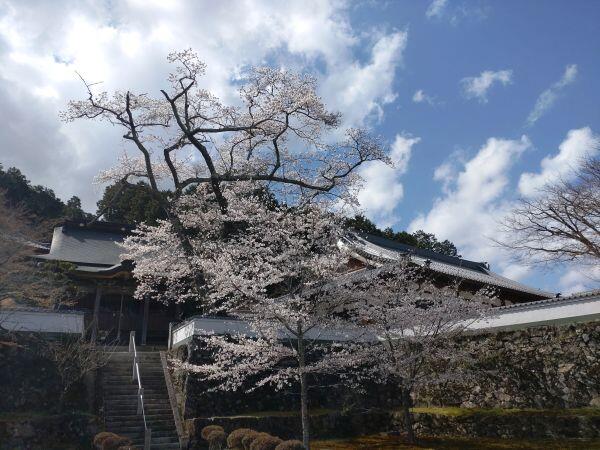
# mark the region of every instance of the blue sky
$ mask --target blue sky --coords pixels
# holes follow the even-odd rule
[[[81,98],[83,91],[74,71],[102,84],[107,90],[131,88],[157,94],[169,70],[164,58],[172,50],[193,47],[208,64],[206,86],[226,101],[235,101],[235,73],[250,65],[276,65],[314,74],[319,78],[321,94],[330,106],[343,112],[346,126],[366,126],[390,142],[395,170],[375,164],[364,169],[365,186],[360,198],[367,214],[381,226],[412,230],[422,228],[455,242],[465,258],[489,261],[495,271],[547,290],[567,292],[598,286],[600,268],[565,266],[549,271],[514,264],[509,255],[493,246],[489,237],[498,237],[497,223],[519,195],[532,196],[536,187],[558,176],[567,177],[582,155],[593,151],[593,142],[600,133],[600,2],[588,0],[503,1],[469,0],[355,1],[328,0],[291,2],[242,0],[235,2],[135,0],[111,1],[56,0],[52,2],[0,0],[0,115],[4,125],[0,130],[0,163],[21,168],[33,182],[51,186],[63,199],[78,194],[91,211],[103,187],[92,185],[94,175],[114,164],[118,155],[127,149],[116,130],[104,124],[59,122],[58,113],[70,98]]]

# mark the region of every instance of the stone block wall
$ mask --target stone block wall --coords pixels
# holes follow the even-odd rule
[[[467,383],[454,383],[421,390],[416,397],[418,404],[445,406],[453,405],[467,407],[520,408],[573,408],[591,406],[600,407],[600,321],[590,323],[553,327],[539,327],[522,330],[480,334],[462,337],[456,344],[467,348],[476,359],[475,370],[478,375],[475,380]]]
[[[460,406],[470,408],[574,408],[600,405],[600,321],[591,323],[556,327],[540,327],[522,330],[475,334],[461,337],[454,344],[468,349],[476,361],[472,369],[476,376],[467,382],[455,382],[422,389],[414,394],[415,405],[432,406]],[[194,374],[176,373],[174,377],[182,393],[184,415],[185,419],[220,416],[229,416],[266,411],[297,411],[299,407],[297,392],[293,390],[276,392],[267,387],[248,394],[243,392],[209,392],[209,386]],[[392,410],[400,406],[400,397],[394,386],[371,383],[365,387],[366,393],[346,388],[339,380],[323,378],[312,382],[313,386],[321,386],[310,391],[310,404],[312,408],[330,409],[339,411]],[[179,349],[175,356],[196,363],[210,357],[197,340],[187,348]]]

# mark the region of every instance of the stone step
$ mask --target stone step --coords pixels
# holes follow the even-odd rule
[[[117,401],[128,401],[132,403],[137,402],[137,389],[129,392],[120,391],[118,392],[105,392],[104,398],[109,401],[109,403]],[[168,394],[165,389],[159,390],[155,390],[145,389],[143,396],[144,403],[147,399],[148,401],[157,400],[168,400]]]
[[[117,416],[129,415],[133,414],[137,414],[137,407],[133,406],[134,407],[119,407],[113,408],[111,413],[107,413],[106,417]],[[145,407],[144,410],[147,415],[155,415],[172,413],[171,407]]]
[[[137,381],[133,381],[130,379],[121,381],[115,380],[106,380],[102,382],[103,386],[110,388],[119,387],[125,387],[123,388],[133,387],[137,388],[138,386]],[[166,386],[165,378],[148,378],[140,377],[142,387],[146,387],[150,385],[159,385]]]
[[[104,389],[104,397],[120,397],[127,398],[131,399],[138,394],[138,387],[130,388],[116,387],[118,388]],[[168,399],[168,391],[166,386],[150,386],[143,388],[143,397],[160,397]]]
[[[106,416],[105,419],[108,424],[109,421],[112,425],[127,424],[143,424],[143,419],[141,415],[131,415],[123,419],[123,416]],[[172,416],[167,416],[165,413],[164,417],[156,418],[157,415],[152,415],[153,418],[149,415],[146,416],[146,421],[149,425],[151,423],[160,426],[167,425],[174,426],[174,420]]]
[[[124,370],[112,370],[108,369],[103,372],[104,375],[108,377],[133,377],[133,372],[132,367],[128,367]],[[164,376],[164,373],[161,366],[161,368],[153,369],[152,370],[142,369],[140,371],[140,376]]]
[[[110,385],[137,386],[138,384],[137,379],[133,381],[132,376],[128,375],[126,376],[109,376],[105,377],[102,381],[103,385]],[[142,385],[153,383],[158,383],[165,384],[164,374],[147,376],[147,375],[140,374],[140,379]]]
[[[140,418],[140,421],[136,422],[132,422],[116,423],[112,421],[106,421],[106,428],[109,430],[139,430],[137,429],[143,430],[143,422]],[[147,422],[149,428],[151,428],[153,432],[171,432],[171,433],[175,430],[175,426],[173,422],[169,423]]]
[[[137,401],[138,389],[128,390],[129,391],[119,390],[113,391],[105,390],[104,394],[104,398],[110,400],[124,400]],[[168,399],[168,391],[164,388],[145,388],[143,395],[144,399],[157,398],[163,398]]]
[[[135,384],[131,383],[132,384],[109,384],[103,385],[104,391],[117,392],[122,392],[126,393],[131,392],[137,392],[139,388],[136,382]],[[158,390],[156,391],[166,390],[166,384],[163,379],[162,383],[155,382],[153,383],[148,383],[142,382],[142,388],[145,390]]]
[[[151,450],[171,450],[180,449],[179,440],[164,441],[154,442],[156,441],[152,440]],[[132,441],[136,448],[143,448],[144,443],[144,439],[137,439]]]
[[[146,414],[147,420],[162,420],[173,419],[172,413],[170,411],[169,413],[159,414]],[[135,412],[130,414],[118,415],[111,414],[106,416],[111,418],[111,420],[127,420],[131,418],[135,418],[140,417]]]
[[[105,405],[106,412],[105,417],[115,416],[119,416],[123,415],[136,414],[138,410],[136,404],[131,405],[125,404],[119,404],[113,405],[107,404],[109,405]],[[158,404],[144,404],[144,411],[146,415],[152,415],[172,413],[171,407],[166,403],[162,403]]]
[[[105,401],[105,408],[108,409],[123,407],[128,407],[137,408],[137,400],[133,402],[129,400],[125,399],[114,399],[116,400]],[[170,406],[169,400],[164,398],[144,398],[144,408],[163,407]]]
[[[133,372],[131,367],[128,367],[126,370],[118,371],[108,369],[103,372],[103,377],[120,378],[127,378],[131,379],[133,376]],[[140,370],[140,375],[142,378],[146,377],[158,377],[160,376],[164,377],[164,373],[161,367],[160,370]]]
[[[107,382],[103,383],[103,387],[110,389],[118,389],[122,388],[125,389],[129,389],[133,388],[138,389],[139,386],[137,382],[133,382],[130,380],[125,383],[111,382]],[[141,384],[143,388],[150,387],[166,387],[165,379],[155,380],[146,380],[142,378],[141,380]]]
[[[121,426],[119,427],[106,428],[112,432],[121,435],[126,436],[132,439],[139,439],[144,437],[144,426]],[[155,430],[151,428],[152,432],[152,440],[165,439],[163,440],[173,439],[173,438],[178,440],[177,434],[173,426],[173,428],[166,430],[161,429]]]

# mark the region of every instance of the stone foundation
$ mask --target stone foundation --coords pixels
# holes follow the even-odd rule
[[[469,383],[453,383],[421,390],[417,397],[417,404],[434,405],[459,405],[465,407],[520,408],[573,408],[600,405],[600,321],[590,323],[559,327],[541,327],[509,332],[488,333],[462,337],[456,345],[466,346],[477,361],[474,368],[479,375],[477,380]]]

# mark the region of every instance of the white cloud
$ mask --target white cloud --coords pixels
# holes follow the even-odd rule
[[[489,262],[500,267],[500,270],[511,270],[511,275],[524,276],[525,270],[517,271],[508,264],[509,257],[493,245],[489,238],[497,236],[498,220],[509,208],[508,202],[504,199],[509,181],[508,173],[518,158],[531,144],[527,137],[516,140],[493,138],[488,139],[475,156],[462,164],[460,172],[454,176],[450,165],[436,171],[436,179],[448,182],[444,195],[436,199],[430,211],[415,218],[409,225],[410,232],[421,229],[435,234],[438,238],[451,240],[466,258]]]
[[[430,4],[426,11],[426,17],[430,19],[433,18],[438,18],[442,17],[447,6],[448,2],[447,0],[433,0]]]
[[[557,180],[561,178],[569,178],[582,159],[587,155],[591,156],[599,152],[597,145],[600,140],[600,135],[594,134],[589,126],[578,129],[574,129],[569,131],[564,141],[560,144],[558,153],[545,157],[541,162],[541,167],[540,171],[536,173],[528,172],[521,175],[519,182],[519,191],[523,196],[528,197],[535,195],[538,190],[549,182]]]
[[[464,95],[469,99],[474,98],[483,103],[487,102],[487,94],[489,89],[496,84],[501,84],[505,86],[511,83],[513,74],[512,70],[507,70],[493,71],[487,70],[482,72],[479,76],[473,77],[466,77],[461,80]]]
[[[358,194],[358,199],[362,210],[366,212],[368,216],[381,226],[388,226],[397,221],[392,215],[399,202],[403,199],[404,191],[400,178],[407,171],[412,151],[412,147],[419,142],[420,138],[397,134],[392,145],[390,154],[394,167],[389,166],[381,162],[372,162],[364,166],[360,173],[363,179],[363,187]]]
[[[365,66],[357,62],[333,67],[330,72],[322,87],[325,100],[345,114],[345,123],[352,125],[363,125],[370,117],[379,120],[383,117],[383,107],[387,104],[393,102],[396,96],[393,90],[393,82],[396,68],[402,62],[402,55],[407,43],[407,32],[398,31],[393,33],[380,37],[372,48],[370,61]]]
[[[566,67],[562,77],[548,89],[541,93],[536,102],[533,109],[528,116],[526,122],[526,126],[532,126],[551,108],[558,98],[561,91],[567,86],[574,82],[578,71],[577,65],[571,64]]]
[[[427,94],[421,89],[419,89],[413,94],[412,101],[415,103],[426,103],[430,105],[434,105],[436,102],[434,97]]]
[[[438,182],[442,183],[442,192],[446,194],[450,192],[451,187],[456,180],[461,166],[466,162],[463,152],[459,150],[452,152],[448,159],[434,169],[433,179]]]
[[[472,1],[470,2],[464,2],[452,5],[451,6],[449,0],[432,0],[427,9],[425,14],[428,20],[445,21],[456,27],[462,20],[482,20],[488,17],[490,8],[488,5],[483,4]]]
[[[65,107],[67,100],[85,96],[75,71],[107,90],[130,89],[159,96],[169,70],[166,56],[170,51],[193,47],[208,66],[203,86],[228,103],[237,100],[236,75],[251,65],[272,64],[315,74],[323,82],[320,94],[334,107],[342,111],[346,125],[361,125],[382,117],[385,106],[395,99],[393,84],[407,39],[407,32],[354,31],[349,19],[349,4],[338,0],[324,0],[285,2],[248,0],[235,9],[225,2],[199,1],[165,1],[81,2],[74,0],[58,0],[51,2],[26,2],[7,0],[0,6],[0,91],[9,93],[0,105],[0,115],[16,121],[15,128],[3,127],[0,160],[6,165],[17,165],[35,182],[47,184],[63,198],[75,194],[81,195],[87,209],[93,210],[97,195],[90,184],[94,173],[113,164],[124,145],[117,130],[109,125],[88,122],[60,124],[57,113]],[[23,125],[35,122],[37,130],[45,130],[42,145],[35,135],[20,138]],[[362,50],[370,47],[370,59],[361,61]],[[198,18],[211,18],[198,25]],[[68,177],[54,175],[68,173]]]
[[[565,295],[585,291],[597,287],[600,282],[600,266],[581,266],[577,267],[571,267],[560,277],[559,286],[563,295]]]

